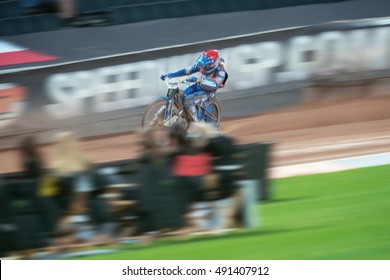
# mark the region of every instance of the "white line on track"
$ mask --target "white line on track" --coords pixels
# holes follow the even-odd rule
[[[390,164],[390,152],[383,153],[360,156],[334,159],[330,160],[307,163],[284,166],[278,167],[274,167],[269,169],[269,173],[271,178],[283,178],[295,176],[299,176],[316,174],[334,172],[366,167],[371,166],[377,166],[381,165]],[[348,161],[356,163],[352,165],[347,164]]]
[[[338,150],[344,150],[349,148],[353,148],[370,145],[379,145],[390,144],[390,136],[385,136],[385,137],[357,140],[352,141],[350,140],[341,141],[335,144],[307,147],[295,149],[283,150],[279,151],[275,151],[275,154],[280,155],[306,154],[316,152],[324,152]]]

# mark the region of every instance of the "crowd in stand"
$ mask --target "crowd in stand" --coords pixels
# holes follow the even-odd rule
[[[97,10],[89,10],[88,5],[94,6],[95,1],[63,0],[0,0],[0,3],[7,2],[13,7],[11,15],[7,12],[5,13],[7,16],[16,17],[32,16],[48,14],[56,15],[59,20],[59,27],[73,27],[94,26],[94,24],[97,26],[108,24],[109,20],[107,15],[108,11],[104,9],[104,5]],[[110,1],[107,1],[107,5],[109,5]],[[83,11],[83,6],[87,10]],[[0,11],[0,19],[2,14]]]
[[[114,245],[129,239],[144,243],[163,236],[204,232],[242,227],[242,195],[239,190],[238,182],[242,179],[243,173],[233,139],[206,124],[197,123],[191,125],[188,132],[180,126],[173,126],[169,132],[154,130],[143,131],[143,155],[137,159],[118,165],[94,165],[81,148],[75,136],[68,132],[59,133],[56,137],[51,170],[44,169],[42,159],[32,137],[26,138],[20,146],[20,158],[23,171],[12,176],[4,176],[0,183],[0,257],[16,256],[29,257],[40,251],[55,253],[102,244]]]
[[[64,20],[67,24],[76,18],[77,14],[76,9],[76,0],[20,0],[20,4],[21,12],[26,15],[31,15],[45,13],[57,13],[59,17]]]
[[[20,4],[19,4],[22,14],[29,15],[45,13],[58,13],[61,18],[70,18],[75,17],[76,13],[76,0],[19,0]]]

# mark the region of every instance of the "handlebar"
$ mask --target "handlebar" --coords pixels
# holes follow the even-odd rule
[[[178,88],[180,82],[182,84],[186,84],[190,85],[195,83],[198,81],[193,81],[189,79],[191,78],[181,79],[181,80],[177,78],[170,78],[166,77],[164,81],[168,88]]]

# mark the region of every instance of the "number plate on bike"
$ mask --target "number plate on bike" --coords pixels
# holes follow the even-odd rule
[[[178,89],[168,89],[167,96],[167,97],[171,98],[177,93]]]

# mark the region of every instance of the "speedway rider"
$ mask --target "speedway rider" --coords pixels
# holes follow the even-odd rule
[[[197,112],[196,104],[207,100],[210,94],[216,92],[217,89],[223,88],[228,76],[223,64],[223,59],[220,59],[218,51],[214,49],[210,49],[205,51],[196,61],[194,65],[169,73],[161,75],[161,80],[193,74],[197,72],[201,72],[200,80],[195,77],[191,77],[189,81],[197,82],[183,90],[184,96],[184,105],[191,114],[192,117],[195,122],[202,120],[202,112]]]

